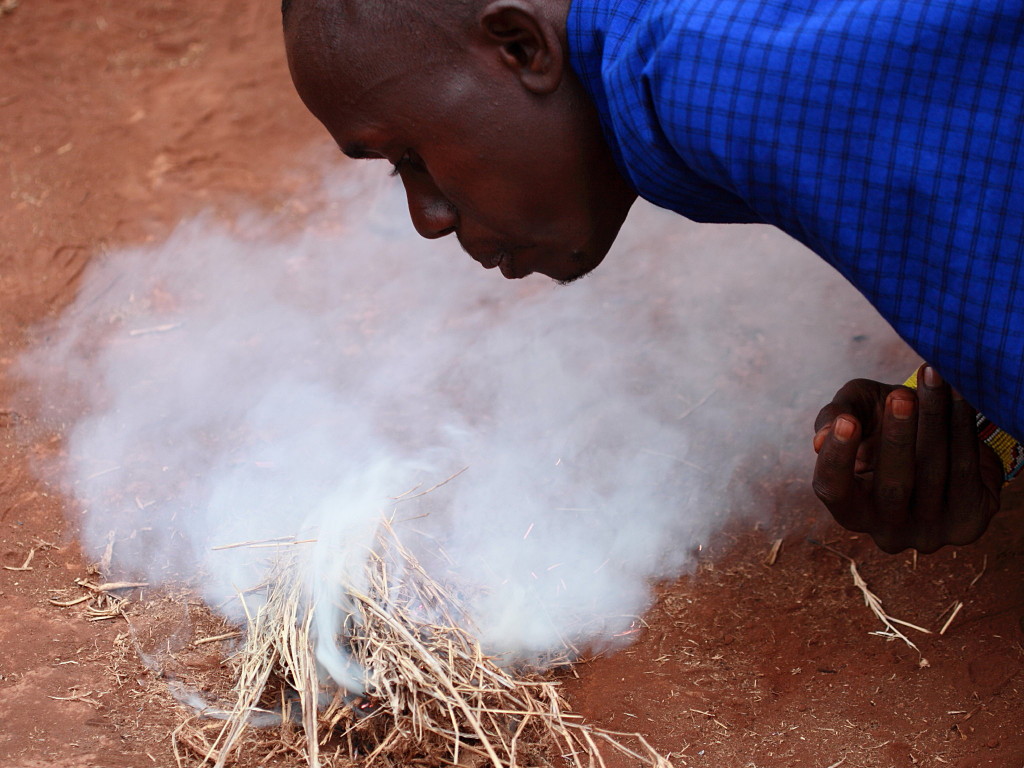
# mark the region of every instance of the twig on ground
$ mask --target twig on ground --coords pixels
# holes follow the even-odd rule
[[[218,551],[246,547],[263,544],[290,544],[295,543],[296,536],[284,536],[280,537],[258,540],[251,540],[210,547],[211,551]]]
[[[192,645],[199,646],[220,641],[237,638],[242,636],[241,631],[233,631],[214,636],[202,638],[194,641]]]
[[[3,566],[4,569],[10,571],[27,571],[32,570],[30,565],[36,553],[37,549],[36,547],[32,547],[29,551],[27,556],[21,567]]]
[[[985,574],[987,567],[987,553],[983,557],[983,561],[981,570],[979,572],[972,580],[968,585],[968,589],[971,589],[981,578]]]
[[[466,466],[456,472],[452,475],[421,492],[409,495],[415,488],[393,499],[397,503],[412,500],[424,496],[445,485],[458,477],[468,470],[469,466]]]
[[[871,633],[891,639],[900,639],[920,654],[920,649],[905,635],[896,628],[896,624],[910,628],[926,634],[932,634],[931,630],[916,625],[896,618],[889,615],[884,611],[880,598],[872,592],[860,574],[853,558],[828,545],[812,540],[808,540],[849,562],[849,569],[855,585],[861,592],[866,604],[885,627],[885,631],[880,631]]]
[[[143,328],[129,330],[128,335],[131,337],[135,337],[154,334],[164,333],[181,327],[184,323],[178,322]]]
[[[677,417],[677,421],[682,421],[706,403],[712,396],[718,392],[717,388],[711,390],[698,401],[696,403],[685,410]]]
[[[128,603],[127,599],[113,593],[124,590],[148,587],[149,582],[108,582],[97,584],[77,577],[74,581],[77,586],[87,590],[89,594],[67,600],[61,600],[50,598],[49,602],[53,605],[64,608],[88,602],[85,613],[87,620],[93,622],[121,618],[126,618],[124,610]]]
[[[939,631],[938,635],[944,635],[945,633],[965,604],[961,601],[957,601],[952,612]]]
[[[84,693],[76,693],[72,687],[70,696],[63,697],[53,696],[47,696],[47,698],[58,701],[77,702],[84,703],[96,709],[102,708],[102,703],[92,696],[93,692],[91,691]]]

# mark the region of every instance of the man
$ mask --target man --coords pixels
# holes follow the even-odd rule
[[[1024,459],[1015,443],[985,424],[980,443],[971,402],[1013,434],[1024,432],[1024,2],[987,0],[715,0],[284,0],[284,30],[292,77],[302,99],[350,157],[388,159],[405,186],[413,225],[426,238],[455,234],[471,257],[513,279],[535,272],[569,283],[600,264],[637,194],[697,221],[773,223],[815,251],[847,277],[931,365],[921,368],[917,390],[861,380],[848,383],[818,416],[814,490],[843,525],[870,532],[885,550],[927,550],[976,540],[998,507],[999,488]]]

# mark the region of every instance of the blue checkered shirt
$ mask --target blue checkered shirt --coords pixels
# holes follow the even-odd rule
[[[596,103],[606,136],[620,167],[643,198],[703,222],[767,222],[782,229],[830,262],[867,297],[896,330],[973,403],[1007,431],[1024,437],[1024,1],[1013,0],[573,0],[568,21],[571,63]]]

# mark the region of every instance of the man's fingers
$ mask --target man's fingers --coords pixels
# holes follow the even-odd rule
[[[957,502],[955,510],[947,519],[947,538],[951,543],[962,544],[974,541],[987,526],[988,516],[986,508],[980,508],[978,503],[985,494],[980,473],[980,457],[981,443],[977,435],[975,411],[955,390],[952,394],[951,421],[950,425],[951,435],[949,454],[949,498]]]
[[[979,451],[980,445],[976,428],[976,411],[954,390],[952,396],[951,419],[950,428],[951,436],[949,456],[950,470],[949,488],[951,497],[963,497],[963,493],[974,488],[978,482]]]
[[[874,496],[879,519],[879,530],[884,535],[885,529],[896,529],[905,525],[911,510],[910,506],[914,491],[917,426],[917,398],[913,391],[905,388],[896,388],[886,398],[879,445],[878,462],[874,478]]]
[[[951,389],[932,366],[924,366],[919,374],[916,452],[916,468],[913,492],[914,496],[914,516],[927,527],[939,527],[947,500],[947,481],[949,470]]]
[[[928,364],[919,370],[917,390],[865,380],[849,381],[817,416],[813,444],[817,456],[812,487],[838,523],[851,530],[869,532],[882,549],[893,553],[911,546],[923,552],[932,552],[945,544],[966,544],[980,537],[998,506],[1004,471],[998,454],[980,442],[976,427],[976,413]]]
[[[815,420],[815,429],[816,433],[815,442],[818,443],[818,435],[822,435],[830,431],[837,417],[845,413],[849,413],[850,409],[841,403],[834,400],[822,408],[819,412]]]
[[[815,434],[813,441],[813,448],[815,453],[819,453],[824,443],[825,439],[831,431],[832,425],[831,420],[829,423],[819,429]]]
[[[843,414],[852,415],[861,425],[865,434],[871,434],[881,416],[879,405],[884,401],[885,395],[894,387],[866,379],[856,379],[848,382],[836,393],[831,402],[821,409],[815,420],[814,428],[816,433],[828,425],[834,424],[836,419]]]
[[[840,524],[852,530],[864,530],[864,506],[859,498],[854,469],[861,433],[860,425],[854,417],[844,413],[836,418],[830,429],[818,431],[823,436],[815,467],[812,486],[816,494]]]

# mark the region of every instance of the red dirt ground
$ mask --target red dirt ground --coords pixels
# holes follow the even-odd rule
[[[34,426],[31,416],[13,410],[12,362],[30,342],[34,324],[65,307],[90,256],[108,247],[159,238],[181,217],[205,208],[229,215],[244,204],[302,216],[303,206],[293,198],[310,177],[310,148],[324,139],[292,91],[282,59],[276,4],[149,0],[129,4],[103,0],[0,1],[0,151],[5,168],[0,184],[0,407],[0,610],[0,764],[77,768],[175,765],[168,734],[185,716],[168,691],[174,669],[159,674],[141,663],[135,651],[165,640],[186,615],[195,637],[217,632],[187,600],[160,598],[130,606],[134,635],[122,619],[89,622],[81,607],[57,608],[48,599],[74,594],[73,578],[90,576],[74,541],[75,505],[29,471],[30,461],[60,455],[63,437]],[[609,729],[642,732],[677,765],[731,768],[940,766],[1018,768],[1024,764],[1024,623],[1024,528],[1020,500],[1012,499],[980,545],[921,558],[881,555],[864,537],[845,534],[827,522],[799,478],[777,478],[762,488],[779,510],[770,526],[736,525],[703,554],[698,573],[662,588],[636,644],[618,654],[581,665],[566,687],[576,710]],[[820,538],[855,559],[865,579],[898,617],[937,630],[954,600],[965,604],[944,635],[914,636],[928,665],[904,645],[868,633],[879,628],[853,584],[846,560],[807,539]],[[198,674],[218,667],[218,653],[178,637],[172,651],[180,669]],[[784,540],[775,565],[763,564],[772,541]]]

